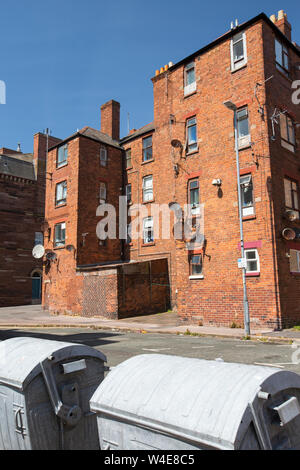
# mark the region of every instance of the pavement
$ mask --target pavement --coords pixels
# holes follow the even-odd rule
[[[240,328],[232,328],[209,326],[199,326],[182,320],[173,312],[167,312],[149,315],[140,316],[119,320],[108,319],[104,317],[86,317],[59,315],[51,315],[47,310],[43,310],[40,305],[25,305],[27,306],[9,307],[0,308],[0,328],[85,328],[100,329],[118,331],[123,331],[171,334],[184,334],[187,336],[209,336],[224,337],[242,339],[245,335],[244,330]],[[260,338],[281,341],[300,341],[300,331],[291,329],[287,330],[275,331],[266,329],[256,329],[251,332],[251,339]]]

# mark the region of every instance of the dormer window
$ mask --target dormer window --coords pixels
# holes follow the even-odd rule
[[[184,96],[186,96],[196,91],[196,81],[195,70],[195,66],[194,62],[192,62],[187,65],[186,66],[184,70]]]

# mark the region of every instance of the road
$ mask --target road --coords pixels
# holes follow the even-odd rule
[[[159,353],[213,360],[220,357],[227,362],[238,362],[242,363],[277,366],[284,370],[289,370],[300,373],[300,364],[293,364],[292,354],[297,350],[288,344],[278,344],[263,342],[221,338],[149,333],[145,334],[104,330],[96,330],[88,328],[45,328],[41,329],[0,329],[0,341],[17,336],[29,336],[60,341],[80,343],[88,345],[102,351],[107,357],[109,366],[114,366],[135,355]]]

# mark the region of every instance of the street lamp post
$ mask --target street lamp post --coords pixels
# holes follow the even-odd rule
[[[238,141],[237,120],[237,108],[235,104],[230,101],[227,101],[223,104],[234,113],[234,126],[235,140],[236,162],[237,175],[238,195],[239,221],[240,227],[240,233],[241,255],[243,260],[245,259],[244,238],[243,231],[242,208],[241,188],[240,181],[240,176],[239,153]],[[243,303],[244,319],[245,335],[248,336],[250,335],[250,325],[249,306],[247,294],[246,275],[246,266],[242,267],[243,287]]]

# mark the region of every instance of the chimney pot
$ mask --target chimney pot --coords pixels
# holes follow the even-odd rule
[[[274,23],[276,23],[276,15],[274,14],[270,16],[270,20]]]

